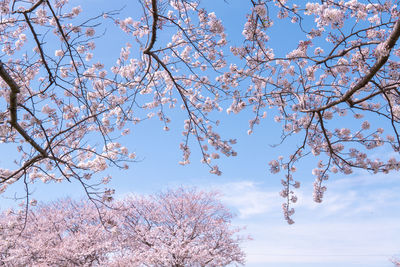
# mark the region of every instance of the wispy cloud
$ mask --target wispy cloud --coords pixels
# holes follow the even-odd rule
[[[298,191],[299,202],[296,206],[295,224],[291,226],[287,225],[282,217],[280,207],[283,200],[276,192],[280,189],[266,187],[264,184],[250,180],[214,185],[214,188],[219,189],[224,194],[223,201],[237,210],[239,216],[236,223],[241,225],[246,224],[248,233],[255,239],[244,246],[248,256],[248,266],[263,266],[269,264],[276,266],[329,266],[392,266],[388,258],[400,252],[400,207],[400,176],[396,173],[388,175],[371,175],[362,173],[358,175],[339,179],[333,179],[327,183],[328,189],[322,205],[312,201],[312,192],[306,188]]]
[[[361,215],[376,213],[381,214],[400,207],[400,178],[397,174],[387,175],[362,175],[333,180],[327,183],[328,189],[322,203],[315,203],[312,198],[312,191],[306,187],[299,189],[296,193],[299,198],[298,204],[294,205],[298,213],[309,216],[313,212],[319,217],[350,217],[356,214]],[[276,216],[280,211],[281,203],[285,201],[278,194],[279,188],[269,188],[258,182],[247,180],[242,181],[225,183],[211,186],[224,194],[222,199],[225,203],[238,211],[238,215],[240,219],[245,219],[255,215]]]
[[[248,225],[248,231],[253,233],[254,241],[248,243],[246,247],[248,258],[248,263],[271,263],[275,262],[288,263],[310,263],[315,262],[326,263],[341,262],[343,266],[351,266],[342,263],[368,263],[375,262],[376,266],[385,266],[389,258],[400,250],[398,247],[399,240],[400,228],[397,222],[388,222],[385,220],[379,220],[368,222],[360,220],[355,220],[351,222],[337,222],[331,223],[327,220],[321,221],[297,223],[291,226],[286,226],[282,224],[268,225],[255,222]]]
[[[350,217],[356,215],[363,215],[376,213],[376,215],[385,216],[391,216],[390,211],[397,210],[400,205],[400,177],[398,173],[394,173],[387,175],[373,175],[365,173],[340,179],[335,179],[327,184],[328,189],[324,198],[324,201],[320,204],[313,202],[310,191],[304,191],[300,193],[298,210],[306,209],[314,212],[317,210],[320,216]]]
[[[215,188],[223,193],[222,201],[228,205],[237,209],[239,218],[243,219],[248,218],[255,215],[276,213],[279,209],[282,200],[278,195],[277,191],[267,190],[261,187],[261,184],[251,181],[243,181],[239,182],[226,183],[221,185],[214,186]]]

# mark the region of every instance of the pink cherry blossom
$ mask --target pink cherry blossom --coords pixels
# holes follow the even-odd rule
[[[239,244],[247,239],[238,235],[240,229],[232,227],[231,222],[232,214],[219,201],[215,192],[206,192],[180,188],[151,196],[131,196],[116,202],[110,202],[107,208],[103,206],[97,207],[89,201],[74,201],[66,199],[47,204],[41,204],[27,212],[11,210],[2,213],[0,219],[0,264],[7,266],[167,266],[225,266],[229,264],[243,264],[245,256]]]
[[[307,157],[316,157],[320,160],[314,173],[314,199],[320,203],[326,190],[325,183],[331,172],[347,176],[359,168],[376,174],[399,170],[400,159],[379,159],[374,152],[378,149],[396,153],[400,152],[400,134],[399,61],[400,13],[398,5],[386,0],[374,4],[356,0],[306,1],[243,1],[243,9],[247,11],[242,29],[236,29],[238,40],[231,40],[223,21],[211,6],[205,8],[202,1],[180,0],[169,1],[140,0],[141,8],[124,18],[117,12],[110,12],[91,17],[87,11],[67,0],[41,1],[4,0],[0,4],[1,23],[0,28],[0,96],[2,103],[0,114],[0,142],[14,147],[17,154],[15,169],[0,169],[0,192],[6,192],[9,185],[25,179],[28,187],[37,182],[79,180],[86,191],[105,177],[102,173],[112,166],[123,170],[136,159],[132,148],[115,140],[149,119],[161,120],[160,129],[171,130],[171,121],[184,115],[182,122],[181,165],[188,165],[195,156],[214,174],[219,175],[224,171],[217,163],[220,158],[238,155],[229,136],[221,135],[218,126],[223,114],[253,113],[249,120],[248,134],[255,133],[258,124],[271,123],[265,115],[268,110],[276,123],[282,125],[282,142],[290,137],[299,143],[282,159],[265,158],[271,172],[283,178],[284,217],[293,223],[291,204],[297,199],[293,190],[299,187],[293,170]],[[112,54],[120,54],[110,61],[104,59],[105,55],[96,54],[96,42],[110,38],[101,28],[111,22],[112,33],[129,41]],[[298,38],[284,49],[272,45],[286,40],[272,33],[285,29],[287,23],[298,29]],[[343,119],[351,128],[337,124]],[[194,153],[193,144],[198,145],[199,153]],[[104,199],[99,190],[97,200]]]

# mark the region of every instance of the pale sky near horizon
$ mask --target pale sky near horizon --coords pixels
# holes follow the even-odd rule
[[[175,113],[169,132],[164,132],[162,124],[156,119],[144,122],[132,128],[132,134],[124,138],[126,144],[138,155],[138,162],[131,165],[129,170],[123,171],[113,169],[107,172],[114,176],[110,186],[115,188],[117,197],[132,193],[149,194],[168,188],[179,186],[194,186],[206,190],[220,190],[223,195],[222,201],[238,215],[232,222],[237,226],[247,226],[243,233],[252,235],[253,240],[245,243],[244,248],[247,255],[247,267],[312,267],[317,266],[334,267],[385,267],[394,266],[389,262],[390,258],[400,254],[400,177],[398,172],[374,175],[358,171],[348,176],[340,175],[332,176],[326,184],[328,188],[322,205],[312,202],[312,186],[313,178],[311,171],[315,166],[315,159],[307,158],[298,165],[298,170],[295,174],[302,184],[298,191],[299,203],[295,206],[294,225],[288,225],[282,215],[281,204],[284,200],[278,195],[281,189],[280,174],[272,175],[269,171],[268,162],[282,154],[288,155],[296,145],[296,137],[277,147],[271,146],[280,142],[281,125],[273,122],[273,115],[269,115],[251,136],[247,136],[248,120],[252,118],[249,112],[237,115],[227,115],[221,112],[221,135],[227,138],[237,138],[239,143],[235,146],[239,157],[219,159],[222,176],[209,175],[207,167],[201,164],[199,150],[194,143],[192,147],[191,165],[180,167],[181,154],[179,148],[184,115]],[[205,0],[209,8],[213,4],[216,15],[222,18],[229,36],[240,36],[244,20],[244,10],[239,0],[231,0],[227,3]],[[37,183],[33,186],[35,199],[49,201],[68,196],[79,198],[84,195],[78,183],[69,183],[42,185]],[[95,3],[107,10],[123,7],[125,1],[88,0],[84,3],[77,0],[70,0],[72,4],[78,3],[92,14],[97,13],[88,6]],[[12,202],[4,197],[13,197],[15,192],[21,190],[21,184],[16,184],[1,196],[0,209],[12,206]],[[1,145],[0,165],[6,165],[11,163],[12,148]],[[286,41],[285,36],[278,36],[283,49],[295,48],[297,44]],[[294,38],[293,29],[288,27],[279,29]],[[102,45],[100,38],[98,50],[105,52],[109,45]],[[377,150],[377,154],[384,158],[390,151]],[[123,13],[134,18],[134,14],[124,11]],[[118,49],[114,55],[120,54]]]

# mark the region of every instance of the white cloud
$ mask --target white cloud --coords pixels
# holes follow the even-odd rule
[[[388,175],[379,174],[379,175],[364,174],[357,176],[348,177],[340,179],[333,179],[327,183],[327,189],[323,202],[319,204],[312,201],[311,192],[304,191],[300,193],[298,210],[307,209],[313,211],[318,210],[321,216],[339,216],[344,217],[353,216],[356,214],[364,214],[377,213],[382,214],[391,209],[396,210],[400,205],[400,178],[396,172]]]
[[[252,216],[269,213],[276,213],[280,209],[280,205],[282,202],[282,198],[279,196],[277,191],[268,191],[260,187],[260,184],[250,181],[243,181],[239,182],[228,183],[216,186],[215,188],[220,191],[221,191],[223,195],[222,200],[224,202],[229,206],[231,206],[237,209],[239,213],[238,216],[242,219],[248,218]]]
[[[345,176],[341,178],[337,178],[333,177],[328,184],[336,188],[343,188],[341,187],[348,188],[353,187],[357,188],[374,185],[385,184],[383,185],[391,184],[395,184],[399,185],[400,179],[400,174],[397,172],[392,172],[388,174],[379,173],[377,174],[371,174],[365,171],[356,171],[353,175],[349,176]]]
[[[338,217],[351,217],[356,214],[361,215],[366,215],[374,213],[381,215],[391,209],[397,209],[400,205],[400,177],[399,178],[396,173],[387,175],[363,175],[330,180],[327,184],[328,189],[322,203],[313,202],[312,191],[306,187],[301,188],[295,192],[299,199],[295,206],[296,211],[295,220],[297,216]],[[211,186],[223,193],[223,201],[229,206],[237,210],[240,219],[245,219],[257,215],[281,217],[281,205],[285,200],[278,195],[280,188],[269,188],[260,183],[248,180],[227,183]]]
[[[235,182],[214,186],[225,194],[223,201],[239,211],[239,218],[234,222],[240,226],[247,225],[246,234],[250,234],[255,239],[245,244],[245,250],[247,254],[247,266],[251,267],[271,265],[276,266],[337,266],[392,266],[389,260],[392,256],[400,253],[400,226],[398,222],[400,218],[399,210],[400,204],[400,178],[395,173],[390,175],[364,175],[343,178],[329,181],[327,193],[322,204],[313,203],[311,190],[305,188],[298,190],[299,200],[294,217],[296,223],[290,226],[284,221],[280,207],[283,199],[278,195],[279,188],[267,188],[261,183],[250,181]]]
[[[280,224],[275,224],[271,225],[260,222],[254,222],[248,225],[247,230],[253,234],[254,240],[246,245],[247,258],[248,264],[263,263],[317,263],[342,263],[341,266],[346,262],[350,267],[350,263],[370,264],[373,262],[378,266],[385,266],[391,256],[400,251],[399,243],[400,239],[400,228],[397,222],[388,222],[385,220],[378,220],[370,222],[360,221],[330,223],[328,219],[317,222],[298,223],[291,226]]]

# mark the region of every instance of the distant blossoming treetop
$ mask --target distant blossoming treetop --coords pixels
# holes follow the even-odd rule
[[[78,202],[67,199],[60,200],[51,204],[44,204],[29,210],[27,223],[24,212],[13,212],[3,213],[0,219],[0,266],[173,266],[177,267],[190,266],[225,266],[229,264],[243,264],[245,255],[238,245],[246,239],[236,235],[240,229],[233,228],[230,222],[232,215],[219,201],[216,193],[179,188],[148,197],[130,197],[112,204],[112,209],[98,209],[89,201]]]
[[[271,173],[283,173],[281,194],[286,200],[283,206],[285,217],[289,223],[293,223],[291,216],[295,211],[289,205],[297,201],[294,189],[301,185],[293,177],[297,163],[306,156],[313,155],[320,160],[314,171],[314,201],[321,202],[326,188],[324,184],[330,173],[350,174],[355,169],[363,169],[374,173],[400,170],[399,160],[396,156],[380,159],[369,152],[382,146],[397,156],[400,145],[398,129],[400,120],[399,63],[400,50],[398,44],[400,29],[398,1],[381,1],[377,2],[350,0],[332,0],[308,2],[281,0],[245,0],[242,5],[248,12],[242,33],[243,39],[240,45],[229,47],[223,23],[212,10],[205,10],[198,0],[138,0],[143,12],[139,18],[118,18],[118,12],[103,13],[100,17],[87,18],[81,7],[70,6],[67,0],[42,1],[1,0],[0,5],[0,41],[1,45],[0,62],[0,142],[14,145],[19,154],[16,169],[0,168],[0,192],[5,191],[8,185],[22,179],[27,185],[38,180],[49,181],[79,180],[91,197],[102,192],[92,190],[90,179],[113,165],[122,168],[129,168],[126,163],[135,159],[135,154],[117,140],[117,136],[129,134],[131,125],[152,117],[160,118],[166,131],[171,120],[167,109],[179,106],[187,116],[184,122],[184,141],[180,147],[183,153],[181,164],[189,164],[191,139],[195,140],[201,149],[201,158],[214,174],[222,173],[214,162],[222,155],[235,156],[235,139],[223,139],[215,129],[218,122],[210,119],[211,112],[224,110],[228,113],[238,113],[249,108],[255,112],[249,123],[249,135],[267,114],[265,110],[272,108],[276,115],[274,119],[283,125],[282,139],[295,135],[299,137],[298,145],[289,156],[270,160]],[[95,43],[101,39],[95,28],[102,22],[112,20],[130,40],[122,49],[115,64],[93,62]],[[294,50],[283,52],[270,45],[270,30],[288,22],[296,24],[301,35]],[[112,190],[105,190],[102,197],[108,198]],[[338,127],[340,119],[348,122]],[[160,37],[164,30],[169,36]],[[107,176],[101,182],[110,180]]]

